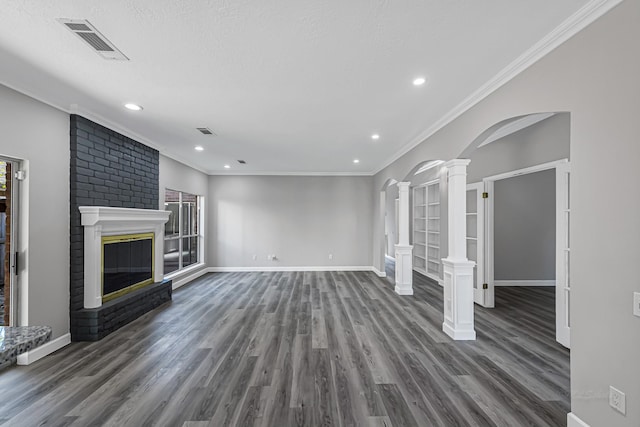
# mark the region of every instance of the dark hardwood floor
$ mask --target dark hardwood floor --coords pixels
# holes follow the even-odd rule
[[[442,288],[419,275],[414,278],[414,297],[398,297],[389,282],[368,272],[283,272],[274,273],[220,273],[208,275],[174,292],[174,300],[96,343],[74,343],[32,365],[0,371],[0,425],[15,426],[230,426],[469,426],[562,426],[569,411],[569,353],[554,340],[554,314],[553,293],[543,288],[498,289],[496,309],[476,308],[477,341],[453,343],[442,331]]]

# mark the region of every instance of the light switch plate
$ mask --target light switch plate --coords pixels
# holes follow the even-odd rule
[[[633,305],[634,303],[633,310],[633,314],[636,316],[640,317],[640,292],[634,292]]]
[[[611,407],[617,410],[623,414],[626,414],[626,397],[624,393],[614,387],[610,386],[610,391],[609,402]]]

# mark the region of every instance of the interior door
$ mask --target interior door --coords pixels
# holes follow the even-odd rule
[[[570,263],[570,163],[565,163],[556,167],[556,340],[565,347],[570,348],[570,298],[571,294]]]
[[[482,197],[482,193],[484,189],[483,183],[467,184],[466,203],[467,208],[466,221],[466,227],[467,233],[466,237],[467,255],[468,260],[475,262],[473,282],[474,292],[474,302],[478,304],[486,307],[489,301],[487,294],[488,289],[484,289],[483,284],[485,283],[484,276],[484,205]]]

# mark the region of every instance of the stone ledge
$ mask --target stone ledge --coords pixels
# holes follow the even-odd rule
[[[51,337],[52,331],[51,327],[47,326],[20,326],[16,327],[0,327],[0,369],[10,366],[16,362],[17,356],[33,349],[49,341]]]

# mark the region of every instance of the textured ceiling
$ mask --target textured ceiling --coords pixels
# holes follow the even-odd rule
[[[587,0],[545,0],[529,1],[495,0],[472,1],[454,0],[360,0],[290,1],[207,0],[69,1],[0,0],[0,82],[67,110],[76,109],[106,123],[114,123],[146,142],[151,141],[161,152],[210,173],[225,173],[224,164],[232,165],[229,173],[370,173],[374,171],[585,4]],[[87,19],[130,59],[126,62],[104,60],[59,23],[56,18]],[[143,112],[134,113],[121,108],[126,101],[142,104]],[[415,88],[411,82],[418,75],[427,75],[429,84]],[[213,138],[201,135],[195,127],[209,127],[218,135]],[[376,142],[370,138],[372,132],[382,135]],[[196,153],[193,146],[202,145],[206,150]],[[238,165],[236,159],[246,159],[247,165]]]

